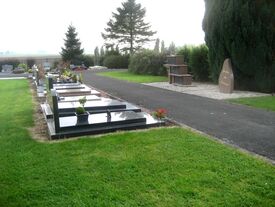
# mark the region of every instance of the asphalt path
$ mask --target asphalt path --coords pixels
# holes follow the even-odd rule
[[[217,100],[176,92],[135,83],[118,80],[106,77],[99,76],[94,72],[84,71],[84,83],[115,96],[150,110],[154,110],[158,108],[165,108],[168,112],[167,116],[172,119],[178,122],[198,130],[222,140],[233,145],[237,146],[252,152],[266,157],[275,161],[275,112],[272,112],[240,105],[228,103],[224,101]]]

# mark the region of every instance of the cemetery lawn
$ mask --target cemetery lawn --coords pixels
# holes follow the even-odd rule
[[[268,110],[275,111],[275,96],[265,96],[261,97],[256,97],[246,98],[230,99],[229,102],[234,103],[242,104],[245,105],[254,107]]]
[[[46,206],[147,206],[269,206],[275,206],[275,167],[270,164],[205,137],[178,127],[174,128],[163,128],[132,132],[123,132],[105,135],[97,138],[82,138],[68,141],[54,142],[38,142],[32,139],[28,129],[33,126],[33,106],[28,82],[24,80],[0,80],[0,186],[0,206],[6,207],[15,206]]]
[[[124,70],[126,71],[112,71],[96,73],[99,75],[104,76],[121,80],[124,80],[129,82],[142,83],[160,82],[164,82],[169,80],[168,79],[166,76],[160,76],[146,75],[142,75],[134,74],[127,71],[129,70]]]

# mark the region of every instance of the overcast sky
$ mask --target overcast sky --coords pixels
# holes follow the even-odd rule
[[[0,23],[1,32],[0,33],[0,52],[12,51],[18,53],[31,53],[44,52],[50,54],[58,54],[64,43],[65,32],[67,31],[68,25],[72,23],[75,27],[86,53],[93,53],[94,48],[104,44],[101,34],[116,8],[121,6],[122,0],[26,0],[1,0]],[[204,43],[204,33],[201,26],[204,13],[204,0],[171,0],[167,1],[157,0],[135,0],[146,8],[146,21],[151,23],[152,29],[158,32],[154,37],[165,41],[167,47],[173,40],[177,47],[186,44],[199,44]]]

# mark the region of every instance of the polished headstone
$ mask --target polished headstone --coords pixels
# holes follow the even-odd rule
[[[112,112],[132,111],[137,112],[141,112],[141,109],[138,107],[134,105],[127,102],[121,102],[121,105],[115,107],[109,108],[111,107],[105,107],[95,108],[90,109],[92,110],[87,109],[89,110],[85,109],[91,114],[100,113],[106,112],[106,110],[109,110]],[[75,110],[71,110],[71,111],[64,112],[64,111],[59,113],[60,118],[61,117],[72,116],[75,114]],[[102,100],[107,100],[107,98],[102,98]]]
[[[58,87],[67,86],[78,86],[82,84],[80,83],[57,83],[53,84],[54,87]]]
[[[232,93],[234,88],[234,77],[232,67],[231,61],[230,59],[226,59],[223,64],[222,70],[219,77],[219,88],[220,92],[225,93]]]
[[[73,89],[83,89],[87,87],[83,84],[75,85],[68,85],[64,84],[60,86],[55,86],[54,84],[54,89],[58,90]]]
[[[97,101],[101,100],[101,97],[94,95],[88,95],[86,96],[75,96],[63,97],[59,97],[59,102],[79,102],[79,99],[81,99],[85,97],[86,97],[87,101],[94,101],[98,100]]]
[[[71,128],[80,127],[80,125],[84,126],[93,127],[105,127],[110,126],[127,124],[140,123],[146,124],[146,119],[144,116],[134,112],[130,111],[122,112],[110,112],[111,117],[109,121],[108,118],[107,113],[105,113],[93,114],[89,115],[88,122],[83,124],[77,124],[77,117],[75,116],[67,117],[63,117],[59,118],[60,122],[60,128],[62,129],[67,128]]]
[[[111,99],[106,98],[102,98],[102,100],[98,101],[87,101],[85,104],[84,108],[88,111],[94,111],[112,109],[125,109],[126,107],[127,106],[123,103],[119,101]],[[76,108],[80,106],[81,106],[79,102],[59,102],[58,105],[58,109],[60,113],[65,112],[75,112]]]
[[[79,89],[68,89],[58,90],[57,92],[59,96],[69,96],[84,95],[92,95],[91,93],[91,89],[87,87]]]

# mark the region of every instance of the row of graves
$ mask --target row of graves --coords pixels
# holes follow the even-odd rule
[[[76,80],[61,80],[59,74],[52,74],[48,73],[45,78],[46,83],[44,83],[46,93],[47,93],[45,102],[40,105],[47,123],[48,133],[51,139],[55,139],[94,134],[98,134],[117,131],[118,130],[125,130],[140,129],[152,127],[161,126],[165,124],[163,120],[154,117],[148,113],[143,111],[138,107],[130,103],[110,98],[102,95],[102,93]],[[37,86],[42,87],[39,83]]]

